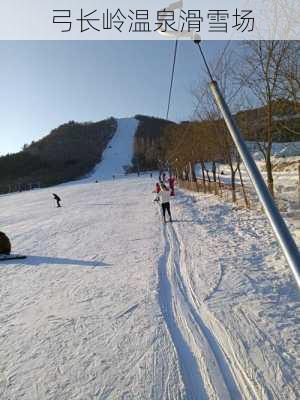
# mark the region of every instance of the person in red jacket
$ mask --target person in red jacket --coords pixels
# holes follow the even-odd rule
[[[170,192],[170,196],[175,196],[175,178],[171,176],[168,181],[169,183]]]
[[[160,183],[157,182],[155,187],[155,191],[154,189],[153,193],[156,193],[156,197],[155,197],[154,201],[159,201],[159,193],[161,192],[161,188]]]

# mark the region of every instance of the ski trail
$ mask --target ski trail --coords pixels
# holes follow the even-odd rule
[[[188,398],[192,400],[197,400],[199,395],[202,400],[209,399],[205,390],[203,381],[197,363],[197,361],[178,325],[174,308],[173,297],[173,284],[168,276],[169,268],[174,261],[172,252],[168,241],[166,241],[165,253],[161,257],[159,265],[159,274],[160,280],[159,297],[162,313],[166,322],[167,326],[178,355],[181,372]]]
[[[181,278],[185,280],[188,295],[190,296],[190,300],[197,312],[199,324],[209,343],[222,372],[227,386],[233,400],[242,398],[249,399],[256,399],[261,397],[255,387],[250,380],[239,362],[238,357],[233,351],[225,352],[224,348],[218,340],[216,334],[213,333],[214,329],[221,333],[222,340],[224,341],[224,338],[228,338],[228,344],[230,341],[227,333],[224,328],[210,313],[205,306],[206,305],[200,303],[195,293],[191,279],[188,271],[186,259],[186,248],[177,230],[173,228],[174,235],[178,246],[181,250],[182,259],[181,264],[183,273]],[[215,293],[222,279],[222,272],[220,278],[214,291]],[[243,392],[239,392],[237,382],[239,386]],[[208,297],[212,296],[211,292]],[[203,300],[207,301],[207,297]],[[207,322],[210,322],[209,327]]]
[[[181,262],[181,269],[179,273],[184,284],[185,284],[187,299],[191,304],[193,311],[195,314],[195,318],[201,330],[204,335],[217,362],[223,377],[224,381],[232,399],[243,399],[242,395],[239,390],[234,373],[232,372],[233,366],[224,352],[217,339],[214,333],[205,322],[203,314],[205,311],[199,302],[193,288],[187,268],[186,255],[186,248],[176,229],[172,227],[171,229],[176,246],[180,248]],[[251,394],[251,396],[255,398],[254,392],[250,389],[250,394],[248,392],[246,398],[248,399]],[[245,387],[245,383],[243,380],[243,387]]]
[[[187,394],[189,399],[208,399],[212,398],[238,400],[243,398],[239,390],[227,359],[213,333],[206,325],[193,298],[192,286],[184,279],[183,273],[186,272],[185,250],[173,226],[169,225],[162,229],[166,244],[165,253],[162,257],[160,265],[160,302],[169,331],[178,354],[179,361]]]
[[[124,175],[124,166],[128,166],[131,162],[133,151],[134,136],[140,122],[134,118],[123,118],[118,120],[118,124],[117,129],[112,139],[103,153],[102,161],[95,167],[91,175],[87,180],[92,181],[96,179],[112,179],[112,176]]]

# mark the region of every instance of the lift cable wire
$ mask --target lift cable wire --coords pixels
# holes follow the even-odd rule
[[[182,134],[181,139],[175,148],[172,152],[174,154],[169,161],[169,162],[175,160],[176,158],[176,152],[178,148],[182,146],[185,140],[185,135],[190,127],[187,124]],[[169,102],[168,106],[167,119],[168,119],[170,105],[172,92],[172,88],[174,79],[174,73],[176,60],[177,52],[177,46],[176,44],[175,49],[174,60],[173,67],[169,97]],[[210,77],[213,80],[211,72],[205,57],[200,45],[200,40],[199,43],[199,48],[203,58],[205,60],[205,64]],[[226,47],[218,62],[218,66],[220,62],[226,51]],[[198,104],[197,104],[193,113],[194,115],[199,106],[200,100],[199,100]],[[195,43],[197,42],[199,41],[195,41]],[[176,42],[178,42],[177,39]],[[228,43],[227,46],[228,48]],[[206,88],[205,91],[207,90]]]
[[[222,52],[222,53],[217,62],[214,68],[212,73],[200,44],[200,41],[196,40],[194,42],[199,48],[199,50],[204,61],[205,66],[208,74],[211,80],[214,80],[213,77],[217,72],[217,70],[229,47],[232,41],[228,41]],[[181,139],[178,143],[175,148],[172,152],[172,156],[169,160],[169,162],[175,160],[177,156],[176,155],[177,150],[182,146],[185,140],[185,136],[189,128],[188,124],[182,133]],[[174,56],[174,60],[170,92],[168,108],[167,119],[168,119],[169,110],[171,101],[172,89],[174,78],[175,62],[176,64],[177,47]],[[205,88],[199,98],[198,103],[193,111],[193,115],[195,115],[198,109],[201,102],[201,98],[207,93],[207,88]],[[242,84],[235,93],[233,97],[242,89]]]
[[[228,40],[226,46],[224,46],[223,50],[215,66],[214,66],[212,75],[214,75],[214,76],[218,74],[218,69],[221,63],[222,59],[224,59],[227,52],[232,42],[231,40]],[[208,89],[209,88],[205,88],[203,91],[203,92],[198,98],[198,102],[193,113],[193,116],[195,116],[201,103],[201,100],[203,96],[207,93]]]
[[[178,38],[175,43],[174,54],[173,64],[172,71],[170,87],[169,92],[168,105],[167,109],[166,118],[168,121],[169,115],[171,102],[173,89],[175,70],[177,56],[178,46]],[[232,41],[228,41],[222,52],[222,53],[214,69],[214,72],[216,72],[219,65],[221,61],[225,55]],[[199,45],[199,49],[203,58],[208,72],[211,79],[212,80],[213,80],[211,71],[205,57],[201,47],[200,44],[200,39],[199,41],[195,40],[194,42]],[[199,102],[193,114],[194,114],[199,106],[200,102],[199,100]],[[179,23],[180,25],[180,20]]]
[[[169,116],[171,100],[173,88],[175,71],[176,62],[177,56],[178,44],[178,40],[176,40],[175,45],[174,51],[174,55],[172,71],[170,87],[169,92],[168,104],[166,118],[168,121]]]
[[[207,61],[203,51],[201,47],[200,41],[196,40],[198,41],[194,41],[194,42],[198,47],[200,52],[205,65],[206,69],[211,81],[214,81],[211,70],[210,69]]]

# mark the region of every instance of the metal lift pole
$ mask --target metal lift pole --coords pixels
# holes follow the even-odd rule
[[[220,90],[216,81],[212,80],[209,85],[217,105],[223,116],[232,138],[237,148],[254,186],[260,201],[268,218],[277,239],[281,247],[298,285],[300,288],[300,255],[296,244],[279,211],[253,158],[245,142],[242,137],[238,127]]]

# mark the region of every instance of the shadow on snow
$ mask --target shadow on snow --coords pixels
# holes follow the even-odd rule
[[[71,259],[63,258],[48,257],[38,256],[32,256],[28,255],[27,258],[18,260],[3,260],[1,263],[2,265],[9,264],[9,265],[14,264],[33,266],[41,265],[41,264],[64,265],[72,266],[91,267],[95,268],[100,267],[110,267],[112,264],[107,264],[100,261],[88,261]]]

